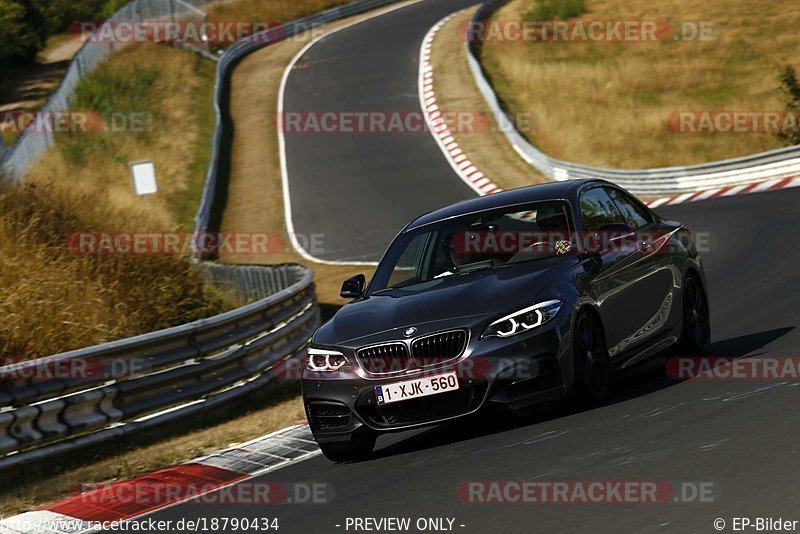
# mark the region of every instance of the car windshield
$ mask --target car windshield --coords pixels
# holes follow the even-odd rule
[[[477,271],[497,268],[509,264],[546,258],[569,252],[570,232],[571,227],[568,206],[564,201],[544,201],[483,211],[427,225],[401,234],[392,245],[379,266],[370,287],[371,294],[393,289],[408,288],[440,279]]]

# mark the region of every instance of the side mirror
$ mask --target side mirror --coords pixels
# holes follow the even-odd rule
[[[589,261],[586,262],[584,266],[584,270],[589,273],[596,275],[600,272],[603,266],[603,258],[601,254],[597,252],[585,252],[584,255]]]
[[[344,281],[340,293],[340,297],[347,299],[355,299],[363,296],[366,284],[366,279],[364,274],[358,274]]]

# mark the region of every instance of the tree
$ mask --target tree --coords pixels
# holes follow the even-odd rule
[[[0,0],[0,68],[5,68],[14,63],[33,60],[38,52],[44,45],[42,34],[35,26],[36,14],[32,5],[27,2],[16,0]]]
[[[108,15],[128,0],[0,0],[0,68],[6,68],[12,64],[30,62],[34,60],[38,52],[43,49],[49,37],[67,30],[73,22],[80,21],[94,20]]]

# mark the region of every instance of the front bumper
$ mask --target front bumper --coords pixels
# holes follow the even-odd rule
[[[334,375],[304,370],[302,386],[306,414],[316,439],[321,442],[343,441],[360,432],[394,432],[435,424],[470,415],[489,403],[504,405],[513,410],[565,395],[572,380],[572,361],[569,337],[571,316],[568,310],[563,310],[554,320],[541,328],[512,337],[479,339],[484,324],[471,326],[471,340],[463,356],[458,360],[424,370],[411,370],[395,376],[377,378],[368,376],[358,367]],[[444,373],[456,371],[459,379],[459,390],[378,406],[375,394],[375,386]],[[349,358],[356,367],[355,358]]]

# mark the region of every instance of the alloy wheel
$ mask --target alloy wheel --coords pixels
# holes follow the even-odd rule
[[[609,387],[609,371],[610,371],[608,354],[597,322],[589,314],[581,314],[577,320],[575,338],[576,364],[576,385],[584,395],[595,401],[601,401],[607,396]]]

